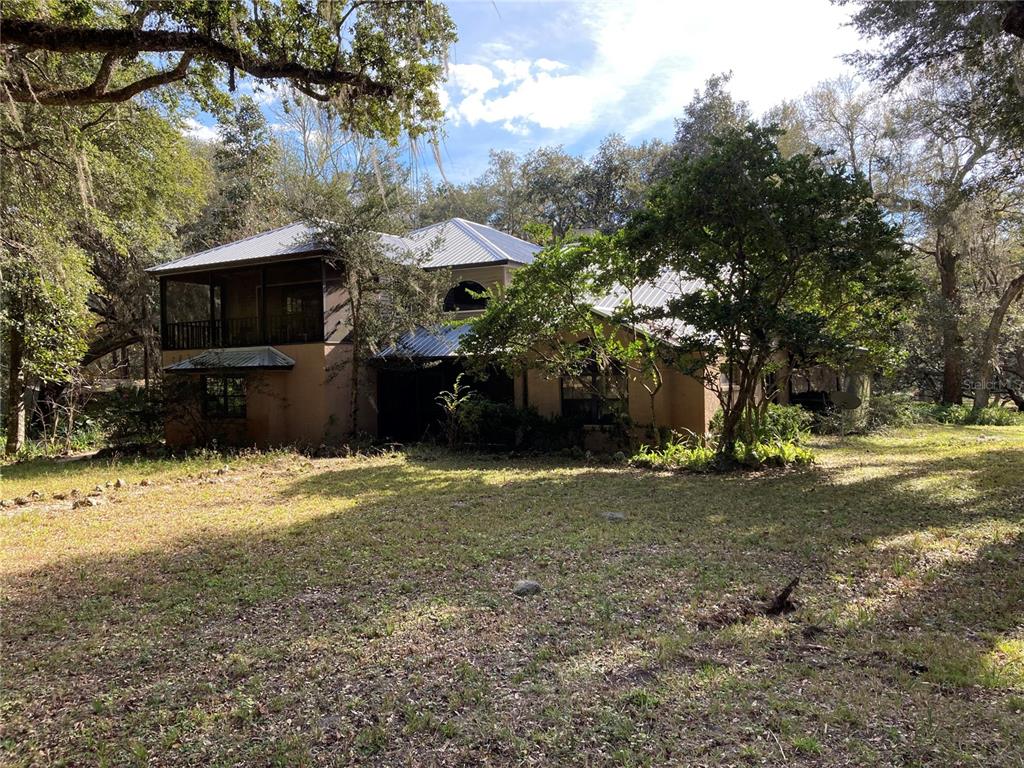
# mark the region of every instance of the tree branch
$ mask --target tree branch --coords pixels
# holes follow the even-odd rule
[[[50,90],[26,83],[22,84],[12,81],[1,82],[8,96],[14,101],[50,105],[73,106],[100,103],[114,103],[126,101],[147,90],[184,79],[187,75],[193,54],[185,53],[174,68],[138,80],[128,85],[113,91],[97,92],[96,87],[98,80],[88,86],[78,89]]]
[[[342,70],[310,68],[294,61],[255,58],[209,35],[198,32],[155,29],[77,27],[19,19],[5,19],[3,27],[3,44],[19,46],[26,51],[43,50],[64,53],[104,53],[115,60],[143,53],[182,52],[184,62],[195,56],[235,68],[259,79],[285,79],[307,86],[305,92],[313,98],[322,101],[329,99],[331,94],[317,91],[310,87],[314,85],[328,87],[348,86],[359,94],[388,98],[394,89],[362,73]],[[57,101],[43,101],[46,88],[34,88],[28,83],[7,83],[11,98],[16,101],[67,104],[81,104],[102,101],[125,100],[146,88],[136,87],[148,81],[147,88],[185,77],[177,68],[153,77],[168,77],[172,71],[177,77],[153,83],[149,77],[117,91],[97,95],[90,92],[91,87],[102,83],[105,58],[94,84],[63,94],[51,91],[49,97]]]

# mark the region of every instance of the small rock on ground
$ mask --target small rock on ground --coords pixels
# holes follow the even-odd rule
[[[530,580],[522,580],[517,581],[513,589],[513,593],[517,596],[523,597],[528,596],[535,595],[541,592],[541,586],[538,582]]]
[[[76,509],[86,507],[93,507],[98,506],[102,503],[100,499],[93,497],[87,497],[82,499],[79,499],[73,502],[72,509]]]
[[[625,520],[625,514],[621,512],[613,511],[605,512],[601,515],[606,521],[613,522],[619,522]]]

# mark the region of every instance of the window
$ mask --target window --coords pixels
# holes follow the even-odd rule
[[[487,303],[486,290],[481,284],[473,281],[463,281],[449,291],[445,297],[443,311],[462,311],[481,310],[485,308]]]
[[[621,366],[614,364],[603,369],[599,365],[595,356],[591,354],[585,360],[580,376],[563,377],[561,381],[561,397],[562,415],[571,418],[579,418],[586,424],[613,424],[628,413],[628,385],[626,373]],[[582,346],[588,347],[587,342],[581,342]]]
[[[222,376],[203,376],[203,412],[205,416],[225,418],[244,418],[246,414],[246,400],[245,381],[244,377]]]

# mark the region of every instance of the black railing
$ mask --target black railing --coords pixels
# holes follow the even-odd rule
[[[163,336],[163,349],[168,350],[199,349],[251,346],[263,344],[318,343],[324,341],[323,318],[320,314],[282,314],[267,316],[265,323],[261,325],[259,317],[232,318],[225,320],[172,322],[166,324]]]

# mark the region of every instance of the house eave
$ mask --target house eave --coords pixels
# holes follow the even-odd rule
[[[159,266],[149,267],[143,271],[154,277],[160,278],[173,275],[196,274],[203,274],[236,269],[243,269],[275,263],[280,263],[305,260],[311,258],[327,256],[329,252],[323,249],[305,252],[275,255],[265,257],[227,261],[221,263],[198,266],[166,267]]]

